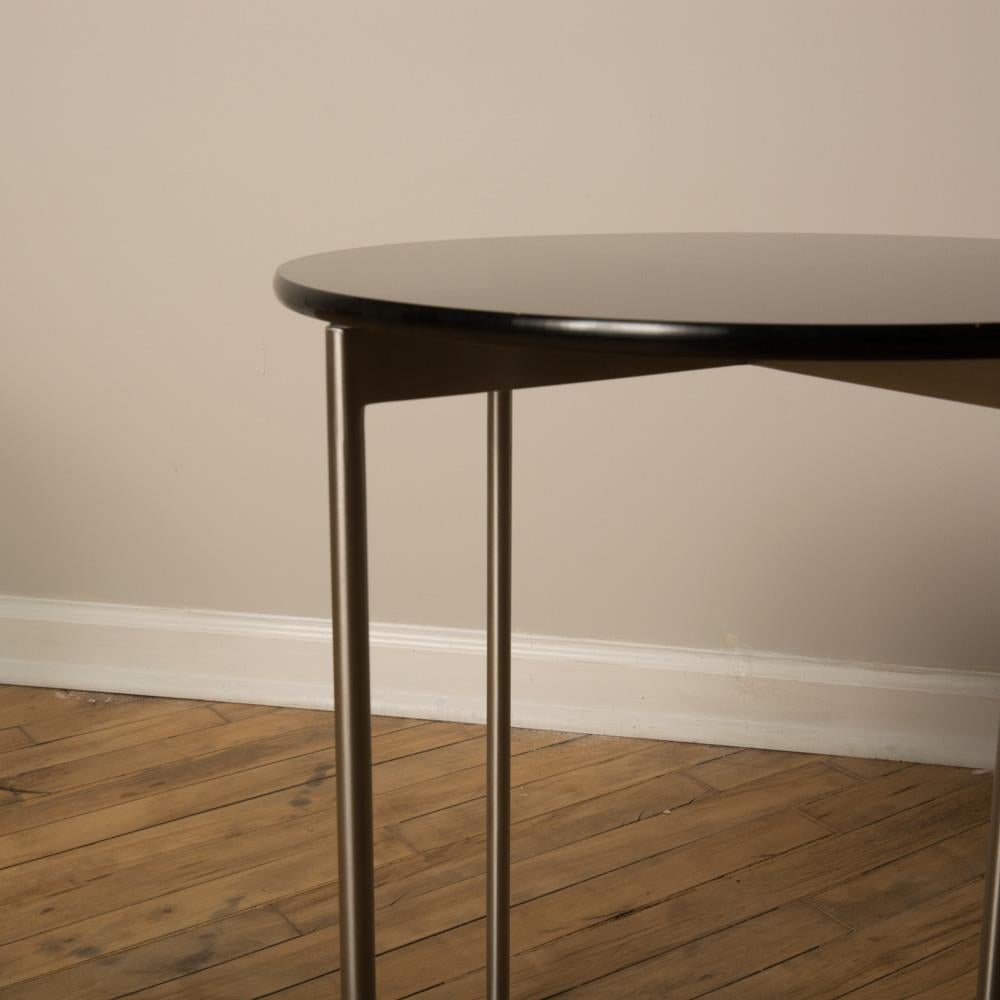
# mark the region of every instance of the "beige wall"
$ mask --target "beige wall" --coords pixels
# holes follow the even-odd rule
[[[269,289],[272,268],[289,256],[359,244],[491,234],[649,230],[826,230],[1000,237],[1000,6],[990,0],[808,0],[339,2],[335,0],[0,0],[0,125],[3,137],[0,258],[0,593],[322,616],[328,612],[320,327],[279,308]],[[1000,412],[759,370],[732,370],[519,393],[516,400],[516,628],[526,631],[945,667],[1000,668]],[[374,614],[379,620],[476,626],[482,622],[483,401],[476,397],[377,407],[370,416]]]

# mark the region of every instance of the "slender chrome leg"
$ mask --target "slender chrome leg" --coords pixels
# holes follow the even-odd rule
[[[330,485],[334,640],[334,659],[340,923],[341,1000],[375,1000],[374,886],[368,617],[367,600],[365,459],[363,408],[351,391],[347,331],[332,328],[327,331],[328,436]]]
[[[992,810],[991,831],[987,864],[983,918],[980,942],[980,956],[977,1000],[1000,1000],[1000,900],[1000,737],[998,737],[997,752],[993,778]]]
[[[509,1000],[510,821],[510,647],[511,625],[511,504],[512,402],[510,390],[488,393],[488,592],[487,625],[488,690],[487,697],[487,935],[487,995],[490,1000]]]

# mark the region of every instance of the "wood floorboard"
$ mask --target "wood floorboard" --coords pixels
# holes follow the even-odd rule
[[[265,714],[274,710],[274,706],[248,704],[240,703],[211,703],[211,707],[229,722],[233,722],[256,715]]]
[[[198,702],[158,698],[137,698],[133,700],[112,701],[106,702],[95,700],[93,704],[79,711],[32,723],[25,723],[22,727],[35,744],[41,744],[100,730],[108,730],[117,726],[176,713],[184,710],[199,707],[213,709]]]
[[[175,849],[125,865],[119,856],[117,868],[72,889],[63,884],[50,885],[49,892],[39,891],[9,901],[0,911],[0,945],[62,926],[79,919],[131,903],[158,897],[278,859],[290,852],[303,850],[313,844],[317,838],[330,838],[329,843],[335,845],[332,783],[323,781],[323,792],[329,792],[326,812],[311,814],[311,820],[297,817],[285,823],[253,830],[223,839],[177,838]],[[563,734],[535,733],[530,741],[521,734],[515,742],[514,751],[523,753],[546,742],[563,739]],[[379,769],[403,769],[405,765],[436,752],[429,750],[379,765]],[[305,797],[316,794],[319,782],[293,793],[289,804],[303,806],[311,804]],[[450,730],[443,728],[442,739],[447,738]]]
[[[725,791],[759,778],[820,759],[817,755],[755,749],[745,749],[699,765],[691,770],[692,775],[715,790]]]
[[[0,730],[0,752],[17,749],[29,745],[33,742],[24,730],[19,727],[11,727]]]
[[[970,771],[954,768],[914,765],[873,779],[862,789],[850,789],[802,807],[803,812],[823,822],[838,832],[848,832],[890,815],[935,799],[946,793],[976,781],[976,776]]]
[[[717,932],[709,934],[671,952],[668,960],[658,956],[598,979],[561,995],[572,1000],[595,1000],[612,997],[627,997],[631,1000],[692,1000],[765,969],[788,961],[807,951],[844,935],[844,927],[806,904],[795,902]]]
[[[983,875],[986,858],[986,830],[982,827],[974,827],[961,834],[888,863],[840,884],[813,897],[812,901],[821,909],[855,930],[864,930],[883,921],[923,905],[938,896]]]
[[[872,981],[864,986],[845,995],[848,1000],[917,1000],[940,1000],[949,996],[956,1000],[970,1000],[975,994],[974,979],[978,964],[979,942],[977,934],[959,943],[935,953],[886,976]]]
[[[715,992],[714,1000],[772,1000],[777,996],[795,997],[804,1000],[834,1000],[880,978],[967,939],[979,923],[982,898],[979,882],[972,882],[860,932],[840,937],[804,954]]]
[[[0,728],[11,726],[24,726],[43,720],[87,710],[93,707],[95,700],[90,693],[21,686],[7,686],[0,693]]]
[[[17,773],[16,782],[36,796],[48,796],[97,784],[106,789],[113,781],[119,784],[131,775],[148,774],[157,766],[209,756],[217,762],[228,749],[230,758],[236,758],[237,769],[244,769],[252,763],[239,760],[240,750],[270,737],[274,739],[305,729],[320,730],[325,737],[325,745],[330,745],[332,739],[325,724],[318,726],[283,709],[263,717],[249,719],[227,725],[211,724],[220,731],[208,733],[198,730],[169,734],[144,742],[141,747],[133,746],[110,750],[67,761]],[[89,791],[76,799],[81,802],[95,802],[94,792]],[[57,800],[48,799],[51,808],[55,808],[54,802],[65,803],[72,800],[61,798]]]
[[[620,998],[686,1000],[973,1000],[991,777],[964,769],[748,749],[517,730],[512,740],[512,996],[518,1000]],[[0,1000],[330,1000],[339,996],[335,796],[332,714],[319,711],[4,687],[0,701]],[[477,1000],[484,996],[484,732],[481,726],[381,718],[373,720],[379,1000]]]

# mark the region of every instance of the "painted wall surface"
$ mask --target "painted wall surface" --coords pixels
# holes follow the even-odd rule
[[[872,232],[1000,237],[1000,6],[990,0],[504,0],[282,0],[0,0],[0,275],[0,594],[318,616],[329,614],[321,326],[283,310],[269,290],[273,267],[288,257],[354,245],[495,234],[718,230]],[[959,669],[1000,669],[1000,412],[757,369],[732,369],[516,394],[516,627],[519,631]],[[381,621],[478,627],[483,621],[485,402],[470,397],[375,407],[369,418],[373,615]]]

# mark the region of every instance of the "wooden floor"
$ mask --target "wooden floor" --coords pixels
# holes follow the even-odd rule
[[[752,1000],[972,1000],[990,778],[964,769],[520,730],[514,736],[512,971],[515,997]],[[339,996],[333,763],[330,714],[320,712],[7,688],[0,690],[0,992],[1,1000],[196,1000],[200,998],[314,1000]],[[380,998],[475,1000],[483,996],[483,729],[476,726],[382,718],[374,720]]]

